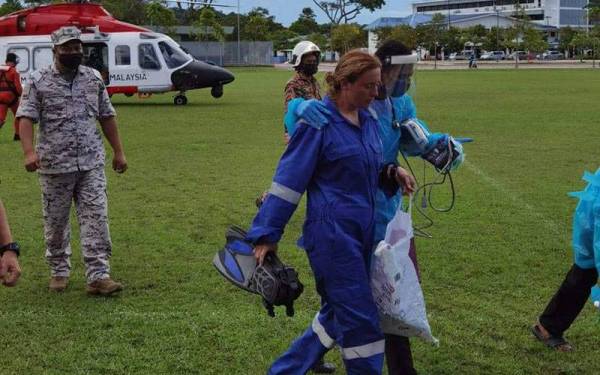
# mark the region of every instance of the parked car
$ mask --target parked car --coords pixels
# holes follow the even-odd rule
[[[507,57],[504,51],[491,51],[485,53],[481,55],[480,59],[483,60],[503,60]]]
[[[470,51],[464,51],[464,50],[460,52],[455,52],[450,54],[449,57],[450,60],[468,60],[471,55],[474,52]]]
[[[563,53],[553,50],[550,50],[546,51],[542,54],[537,56],[538,59],[545,60],[561,60],[565,58]]]

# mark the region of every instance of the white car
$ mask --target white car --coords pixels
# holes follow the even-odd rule
[[[494,61],[503,60],[507,57],[504,51],[491,51],[485,53],[481,55],[480,59],[483,60],[496,60]]]

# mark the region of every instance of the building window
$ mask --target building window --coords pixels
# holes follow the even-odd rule
[[[585,26],[587,21],[587,14],[586,10],[582,10],[560,9],[560,25]]]

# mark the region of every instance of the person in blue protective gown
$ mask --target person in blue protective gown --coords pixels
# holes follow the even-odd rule
[[[570,194],[580,199],[574,214],[573,222],[572,245],[574,262],[565,279],[540,316],[537,323],[532,328],[532,332],[536,338],[549,347],[559,351],[571,351],[572,347],[564,338],[563,334],[572,324],[583,308],[591,293],[591,288],[597,284],[600,270],[600,168],[594,174],[586,172],[583,178],[588,184],[584,191]]]
[[[405,121],[417,117],[416,106],[409,92],[411,85],[414,89],[413,77],[415,72],[416,58],[412,51],[400,42],[394,40],[384,41],[375,54],[382,64],[381,86],[377,98],[370,103],[369,110],[378,120],[378,130],[382,144],[384,163],[389,166],[396,165],[390,172],[395,172],[404,194],[413,193],[416,184],[414,178],[403,168],[398,165],[398,156],[400,152],[410,156],[423,156],[429,147],[425,150],[417,148],[411,143],[401,137],[400,124]],[[416,374],[413,362],[409,339],[403,336],[385,335],[385,350],[388,373],[392,375],[409,375]],[[394,216],[402,200],[401,192],[392,193],[380,187],[376,193],[376,200],[374,241],[375,245],[384,238],[387,225]],[[319,101],[311,101],[305,106],[303,114],[287,112],[286,118],[290,124],[292,118],[297,121],[297,115],[306,120],[309,116],[315,120],[307,122],[312,126],[322,128],[327,125],[325,121],[317,121],[322,117],[327,118],[328,112],[323,111],[322,105],[318,105]],[[433,145],[444,135],[440,133],[429,134],[429,144]],[[418,272],[415,245],[411,242],[410,255]],[[452,167],[456,168],[462,160],[462,155]],[[294,129],[287,129],[292,134]]]
[[[255,244],[255,254],[260,263],[268,252],[276,250],[285,226],[299,203],[303,192],[307,191],[307,208],[301,243],[307,254],[315,278],[317,291],[322,299],[322,307],[308,328],[270,367],[268,374],[305,374],[318,359],[336,344],[340,347],[347,373],[355,375],[382,374],[384,342],[380,328],[377,308],[372,296],[368,272],[373,248],[374,212],[375,196],[383,168],[383,161],[377,121],[366,108],[377,94],[380,80],[380,64],[377,59],[362,51],[350,51],[341,58],[334,72],[327,75],[328,95],[323,102],[330,113],[329,125],[321,130],[303,123],[299,124],[280,160],[268,195],[249,229],[247,239]]]

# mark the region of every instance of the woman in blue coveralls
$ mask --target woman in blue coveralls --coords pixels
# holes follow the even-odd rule
[[[532,332],[536,338],[549,347],[558,351],[567,352],[572,350],[572,346],[564,339],[563,334],[572,324],[583,308],[590,295],[591,288],[597,284],[600,270],[600,168],[594,174],[586,172],[583,179],[588,183],[585,191],[570,194],[580,199],[574,214],[573,224],[572,243],[574,262],[565,279],[539,318],[538,323],[532,327]]]
[[[407,92],[411,86],[416,61],[416,55],[399,41],[390,40],[385,42],[380,46],[375,54],[382,64],[382,83],[377,98],[371,102],[369,109],[378,120],[379,132],[383,148],[384,164],[389,165],[396,164],[399,151],[411,156],[420,156],[418,150],[411,148],[409,143],[402,139],[399,124],[408,119],[416,118],[416,107],[412,98]],[[385,355],[389,375],[411,375],[416,374],[413,362],[409,339],[403,336],[385,335]],[[400,193],[391,194],[385,189],[377,189],[376,198],[374,245],[384,238],[387,225],[393,217],[402,199]],[[305,107],[303,119],[312,118],[309,124],[320,128],[326,125],[325,119],[329,116],[329,112],[323,106],[321,102],[314,100]],[[413,192],[416,184],[413,177],[401,167],[396,167],[395,172],[405,194]],[[435,143],[443,134],[436,133],[430,135],[430,144]],[[411,245],[410,254],[417,268],[415,247]],[[286,116],[286,126],[296,115],[289,112]]]
[[[260,263],[268,252],[276,250],[285,226],[299,203],[303,192],[307,190],[307,207],[302,242],[315,277],[317,290],[322,298],[322,306],[309,327],[272,365],[268,374],[304,375],[322,355],[336,344],[340,347],[347,373],[355,375],[381,374],[383,364],[384,342],[380,328],[377,308],[371,294],[368,272],[373,243],[375,197],[383,164],[377,121],[366,108],[377,95],[380,79],[380,62],[365,52],[351,51],[341,58],[334,72],[326,76],[329,91],[324,103],[330,113],[329,125],[321,130],[305,124],[299,124],[279,162],[268,196],[258,212],[246,238],[255,244],[255,254]]]

